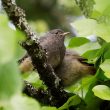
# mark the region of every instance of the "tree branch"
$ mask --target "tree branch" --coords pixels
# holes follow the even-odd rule
[[[11,21],[12,19],[13,24],[23,32],[25,33],[27,40],[25,42],[24,41],[22,45],[27,51],[27,52],[30,56],[35,69],[37,69],[38,72],[41,80],[43,80],[43,81],[47,86],[52,95],[58,100],[60,101],[60,105],[64,104],[67,100],[68,99],[68,95],[63,89],[60,84],[60,80],[59,79],[54,72],[53,68],[47,63],[46,53],[42,48],[40,45],[36,35],[31,29],[28,24],[25,18],[25,14],[23,10],[19,7],[16,4],[14,0],[2,0],[2,3],[4,8],[8,15],[10,19]]]
[[[25,81],[24,82],[24,86],[23,93],[28,94],[26,95],[30,96],[34,98],[40,102],[45,105],[49,105],[52,106],[58,105],[58,100],[57,102],[53,96],[52,98],[52,96],[47,90],[43,90],[42,88],[37,89],[30,84],[29,82]]]

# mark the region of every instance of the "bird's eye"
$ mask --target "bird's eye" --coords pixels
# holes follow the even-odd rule
[[[58,31],[54,34],[58,34],[59,32]]]

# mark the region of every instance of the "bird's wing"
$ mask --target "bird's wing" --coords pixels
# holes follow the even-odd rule
[[[86,62],[89,61],[85,58],[83,58],[80,56],[77,57],[78,61],[80,61],[82,64],[90,66],[94,66],[94,64]]]

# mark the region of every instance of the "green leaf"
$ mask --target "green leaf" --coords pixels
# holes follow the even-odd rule
[[[6,15],[4,14],[0,14],[0,25],[4,25],[3,26],[5,25],[6,26],[8,22],[8,19]]]
[[[98,69],[96,75],[97,80],[101,81],[105,81],[109,79],[105,76],[103,71],[99,68]]]
[[[100,66],[101,69],[105,72],[104,75],[108,78],[110,78],[110,59],[106,59]]]
[[[42,107],[42,109],[40,110],[59,110],[55,107],[44,107],[46,106]]]
[[[103,53],[104,60],[105,59],[110,59],[110,43],[106,43]]]
[[[79,54],[83,54],[88,51],[91,50],[95,50],[100,48],[100,45],[96,42],[89,42],[91,43],[87,43],[78,47],[77,47],[73,49],[79,53]]]
[[[92,19],[80,19],[82,20],[78,20],[73,23],[70,24],[78,31],[79,36],[86,36],[90,35],[95,34],[95,29],[97,25],[97,21],[96,21]]]
[[[110,33],[110,28],[109,24],[102,23],[98,23],[96,20],[90,19],[80,19],[82,20],[78,20],[75,22],[70,24],[74,27],[74,29],[75,27],[78,32],[79,36],[85,36],[86,37],[90,35],[94,35],[102,37],[105,41],[110,42],[110,37],[109,39]]]
[[[24,33],[20,32],[22,31],[16,30],[15,36],[17,40],[15,47],[16,45],[15,56],[15,57],[17,60],[22,58],[26,52],[25,51],[20,44],[21,41],[22,43],[25,39],[25,37]]]
[[[106,43],[107,43],[105,40],[100,37],[97,37],[97,39],[98,43],[102,46]]]
[[[24,96],[16,96],[12,99],[11,103],[12,103],[13,110],[40,110],[40,106],[38,102],[35,100],[31,98]]]
[[[18,33],[18,31],[12,30],[8,25],[8,20],[6,16],[2,14],[0,16],[1,23],[0,21],[0,48],[1,46],[0,51],[0,101],[8,100],[12,98],[15,94],[20,93],[22,89],[22,83],[20,73],[18,69],[18,66],[16,62],[16,57],[15,57],[17,50],[18,52],[17,47],[17,43],[18,39],[20,39],[21,38]],[[17,36],[18,34],[18,38]]]
[[[10,101],[10,102],[5,103],[5,106],[1,107],[4,109],[2,110],[41,110],[40,107],[39,103],[35,100],[31,98],[25,96],[17,95],[13,97]]]
[[[85,97],[90,87],[90,85],[94,84],[96,82],[96,78],[93,76],[89,76],[84,78],[83,77],[81,84],[82,82],[80,89],[80,90],[83,89],[83,97]]]
[[[66,103],[57,110],[62,110],[67,109],[71,106],[74,106],[80,104],[81,100],[81,98],[79,96],[75,95],[71,97],[70,97]]]
[[[17,30],[14,30],[9,27],[9,22],[7,17],[5,16],[7,15],[0,14],[0,21],[1,19],[0,24],[0,47],[3,47],[1,48],[0,49],[0,63],[6,63],[12,60],[14,58],[12,57],[19,58],[22,54],[24,52],[22,48],[18,43],[18,41],[21,41],[22,40],[23,42],[24,38],[25,38],[23,33]]]
[[[92,88],[95,86],[97,81],[95,82],[94,82],[89,86],[88,91],[86,94],[85,98],[85,102],[87,105],[86,104],[86,109],[83,110],[99,110],[100,104],[100,99],[98,97],[94,96],[94,93],[92,92]]]
[[[95,86],[92,90],[94,93],[94,95],[104,100],[110,100],[110,88],[108,86],[104,85],[99,85]]]
[[[108,78],[110,78],[110,72],[105,72],[104,75]]]
[[[16,43],[17,39],[16,39],[15,35],[16,37],[16,31],[11,29],[11,28],[8,27],[8,20],[6,16],[2,15],[0,15],[0,20],[3,22],[0,22],[0,48],[1,46],[0,51],[0,63],[4,63],[9,62],[13,58],[15,54],[16,46],[15,47]]]
[[[87,61],[93,63],[91,62],[95,63],[92,61],[95,61],[98,56],[97,54],[99,50],[100,49],[97,49],[93,50],[89,50],[82,55],[83,57],[88,59],[89,60]]]
[[[18,66],[15,61],[12,61],[8,63],[3,65],[0,65],[0,101],[6,100],[9,99],[14,95],[21,92],[22,88],[22,86],[20,74],[17,67]]]
[[[96,81],[96,78],[93,76],[85,76],[87,77],[83,78],[75,84],[71,86],[66,88],[66,90],[67,90],[76,94],[80,96],[81,98],[82,96],[85,97],[85,96],[88,91],[90,85]]]
[[[71,39],[69,43],[69,48],[73,47],[71,48],[76,47],[77,47],[82,45],[88,42],[91,42],[89,40],[83,37],[75,37]]]
[[[109,6],[110,6],[110,1],[108,0],[93,0],[95,1],[94,10],[96,10],[101,13],[103,13],[104,10]]]
[[[106,59],[100,66],[101,69],[105,72],[110,72],[110,59]]]
[[[34,83],[38,81],[39,80],[39,76],[38,73],[34,72],[30,72],[32,73],[27,73],[23,74],[23,79],[31,83]]]
[[[109,56],[110,52],[110,43],[106,43],[103,45],[102,46],[97,53],[98,59],[100,59],[99,62],[101,63],[106,59],[110,59],[110,54]]]
[[[6,103],[6,101],[4,106],[2,106],[3,110],[41,110],[40,107],[39,103],[35,100],[26,96],[22,96],[19,94],[20,95],[16,95],[9,101]]]
[[[34,72],[30,72],[32,73],[26,73],[22,75],[23,79],[31,83],[33,83],[31,84],[37,88],[42,87],[44,87],[42,88],[47,87],[41,82],[43,81],[39,79],[39,77],[38,73]]]

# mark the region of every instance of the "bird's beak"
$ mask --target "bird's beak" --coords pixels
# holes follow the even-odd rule
[[[69,32],[65,32],[60,35],[66,36],[67,35],[71,33]]]

